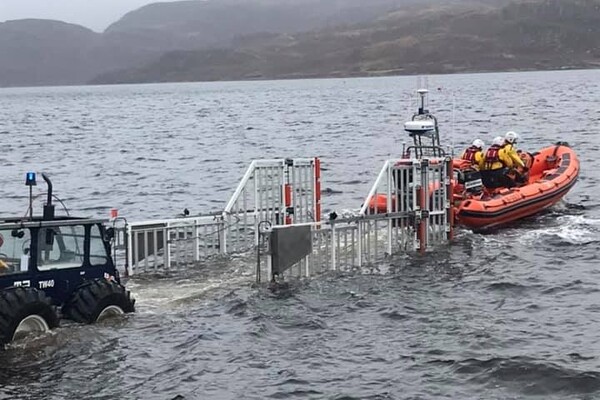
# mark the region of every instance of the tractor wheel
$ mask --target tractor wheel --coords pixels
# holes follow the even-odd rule
[[[40,332],[46,332],[58,326],[59,320],[55,309],[51,304],[51,300],[41,291],[34,288],[17,287],[15,288],[8,288],[0,291],[0,344],[5,344],[14,340],[18,340],[31,333]]]
[[[91,323],[102,320],[105,318],[135,311],[135,300],[131,297],[130,292],[117,282],[100,278],[84,282],[75,292],[70,299],[65,305],[63,309],[63,314],[68,318],[74,321],[84,323]]]

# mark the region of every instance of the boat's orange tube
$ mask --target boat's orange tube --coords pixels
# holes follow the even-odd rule
[[[383,194],[376,194],[371,200],[369,205],[369,209],[371,214],[383,214],[387,213],[387,195]],[[396,207],[394,206],[396,205],[395,196],[392,196],[392,212],[394,212]]]
[[[371,214],[383,214],[388,213],[387,202],[387,194],[375,194],[371,199],[369,203],[369,209]],[[429,193],[433,193],[434,191],[439,189],[441,186],[440,182],[433,182],[429,184]],[[388,212],[396,212],[396,196],[392,195],[391,206],[391,210]],[[420,198],[417,196],[418,200]]]

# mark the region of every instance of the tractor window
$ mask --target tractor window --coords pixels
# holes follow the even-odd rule
[[[27,229],[0,229],[0,275],[12,274],[21,272],[25,272],[28,270],[30,245],[30,231]]]
[[[78,225],[76,226],[67,226],[47,228],[43,228],[39,230],[38,243],[38,270],[44,271],[45,270],[82,267],[84,258],[84,249],[85,227]]]
[[[98,226],[94,225],[91,229],[90,244],[90,263],[92,266],[105,265],[109,263],[107,251],[102,237]]]

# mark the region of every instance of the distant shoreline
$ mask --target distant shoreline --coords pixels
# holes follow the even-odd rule
[[[262,78],[232,79],[196,80],[151,81],[147,82],[102,83],[89,83],[57,85],[53,84],[45,85],[22,85],[0,86],[0,90],[7,89],[47,88],[90,87],[141,85],[174,84],[197,83],[215,83],[220,82],[224,83],[247,82],[289,81],[301,80],[334,79],[371,78],[398,77],[425,76],[439,76],[460,75],[483,74],[514,73],[541,72],[585,71],[600,70],[600,62],[599,65],[587,67],[568,67],[541,69],[530,68],[497,70],[490,70],[486,69],[480,70],[475,69],[470,70],[440,73],[408,73],[404,74],[386,73],[352,74],[342,75],[318,75],[313,76],[307,75],[303,76]]]

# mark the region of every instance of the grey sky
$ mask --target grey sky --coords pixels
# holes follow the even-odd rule
[[[29,18],[37,18],[61,20],[67,22],[79,24],[100,32],[105,29],[108,25],[117,20],[126,13],[143,5],[155,2],[176,1],[174,0],[0,0],[0,22],[7,20]]]

